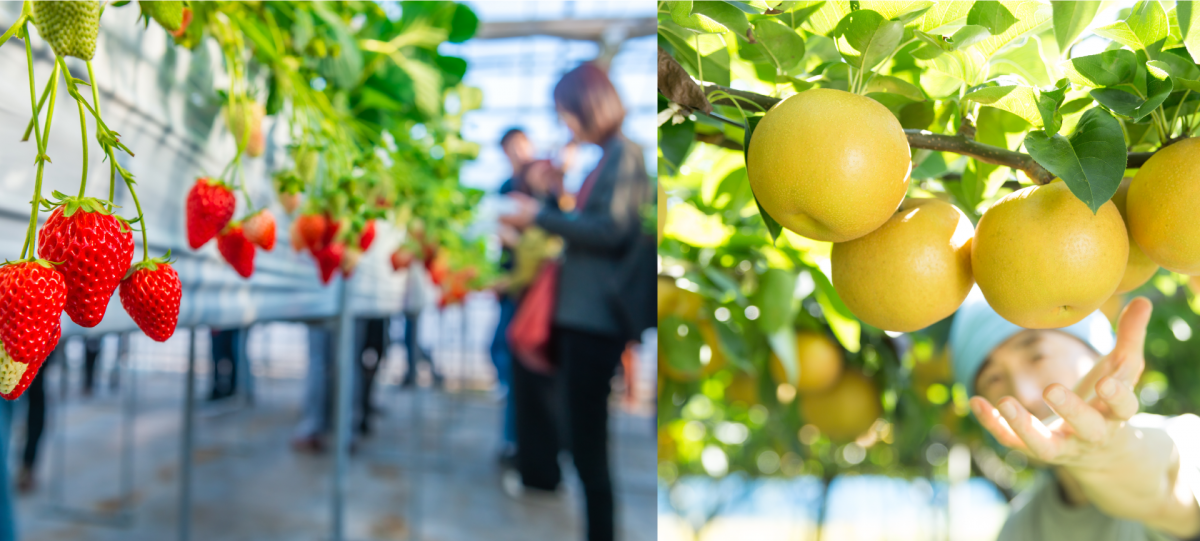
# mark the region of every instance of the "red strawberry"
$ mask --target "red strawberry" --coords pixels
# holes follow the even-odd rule
[[[303,239],[303,244],[315,253],[317,251],[324,246],[324,240],[328,226],[328,221],[324,215],[318,214],[306,214],[300,216],[297,220],[297,230],[301,239]]]
[[[344,253],[345,248],[343,244],[339,242],[335,242],[313,252],[314,257],[319,265],[320,277],[323,284],[328,284],[334,274],[340,267]]]
[[[122,305],[141,330],[153,340],[163,342],[172,336],[176,328],[180,308],[181,292],[181,284],[177,273],[165,258],[156,258],[136,264],[120,285],[120,297]]]
[[[61,273],[67,286],[66,312],[74,322],[84,327],[94,327],[103,319],[110,299],[128,270],[133,256],[134,242],[130,228],[116,217],[112,216],[98,199],[67,197],[62,200],[49,217],[39,233],[38,255],[43,259],[62,264],[57,270]]]
[[[333,242],[336,235],[341,225],[339,221],[333,219],[327,215],[325,218],[328,225],[321,240],[320,248],[326,246]]]
[[[217,245],[220,252],[225,259],[234,269],[240,275],[244,278],[250,278],[254,270],[255,247],[246,237],[241,224],[234,222],[224,229],[217,238]]]
[[[408,250],[402,247],[398,249],[392,254],[391,259],[393,269],[396,271],[407,268],[410,266],[414,258],[413,254]]]
[[[246,219],[243,224],[243,227],[246,238],[255,244],[268,251],[272,250],[276,239],[276,223],[273,215],[268,209],[263,209]]]
[[[375,220],[369,220],[366,224],[359,238],[359,247],[363,252],[367,251],[375,238],[376,234]]]
[[[0,395],[9,400],[18,398],[29,385],[43,362],[57,344],[61,335],[60,317],[66,303],[67,293],[66,281],[50,262],[40,259],[10,264],[0,269],[0,343]]]
[[[224,183],[201,177],[189,191],[186,204],[186,217],[189,245],[193,250],[198,249],[224,229],[234,214],[236,203],[235,197],[231,189]]]
[[[449,276],[451,270],[448,261],[441,253],[430,262],[428,260],[426,266],[432,281],[434,285],[441,285],[444,280]]]

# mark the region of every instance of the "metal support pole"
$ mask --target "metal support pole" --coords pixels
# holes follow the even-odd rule
[[[193,326],[190,330],[190,343],[185,384],[185,393],[183,413],[183,423],[181,449],[179,512],[179,541],[188,541],[190,536],[193,443],[194,421],[194,397],[195,393],[194,382],[196,353],[197,329]]]
[[[117,361],[122,372],[122,391],[124,396],[121,444],[122,448],[121,475],[121,503],[123,514],[131,514],[131,507],[133,503],[134,451],[134,435],[136,415],[137,387],[137,376],[132,364],[132,355],[130,349],[131,336],[127,332],[119,335],[118,357]]]
[[[354,320],[349,306],[350,278],[342,277],[337,322],[336,362],[337,369],[335,401],[335,456],[332,489],[332,500],[331,541],[344,541],[345,478],[347,469],[350,439],[352,379],[353,375]]]

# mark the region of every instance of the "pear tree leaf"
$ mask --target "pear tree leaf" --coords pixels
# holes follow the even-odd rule
[[[988,38],[974,46],[985,59],[989,59],[996,52],[1014,40],[1027,33],[1038,28],[1049,20],[1051,16],[1051,10],[1049,6],[1035,0],[1002,0],[1001,3],[1016,17],[1017,22],[1001,33]]]
[[[1152,63],[1148,63],[1146,71],[1146,83],[1147,97],[1144,104],[1135,111],[1135,119],[1139,120],[1148,115],[1168,98],[1174,87],[1172,80],[1168,72]]]
[[[1184,45],[1194,61],[1200,65],[1200,9],[1193,0],[1177,0],[1176,5],[1177,16]]]
[[[1013,86],[997,86],[981,88],[965,95],[966,99],[1003,110],[1015,114],[1028,122],[1036,128],[1043,127],[1043,118],[1040,112],[1038,96],[1033,88],[1029,87],[1012,85]]]
[[[914,101],[924,101],[925,97],[920,88],[915,85],[897,77],[882,75],[876,75],[867,83],[865,93],[884,92],[899,95]]]
[[[1178,55],[1163,53],[1158,60],[1150,61],[1146,64],[1167,72],[1178,87],[1200,93],[1200,66],[1193,64],[1190,60]]]
[[[696,32],[707,33],[722,33],[728,31],[726,27],[710,17],[702,14],[693,13],[693,2],[689,0],[682,0],[668,2],[668,7],[672,21],[680,26]],[[707,2],[700,2],[701,5]]]
[[[927,11],[924,16],[919,19],[919,25],[918,29],[923,32],[931,32],[941,27],[966,18],[974,3],[971,1],[945,1],[938,2]]]
[[[692,14],[704,17],[716,22],[741,38],[743,42],[747,41],[751,26],[744,12],[726,2],[706,1],[693,2]]]
[[[789,71],[797,66],[805,55],[805,43],[803,38],[793,29],[771,18],[757,20],[754,24],[754,36],[757,43],[744,45],[743,48],[749,47],[763,49],[764,55],[777,61],[781,70]]]
[[[660,349],[666,356],[666,363],[676,370],[689,374],[696,374],[701,370],[700,351],[704,342],[698,326],[693,322],[676,315],[671,315],[660,321],[659,328],[664,330],[660,333],[659,342]]]
[[[1094,101],[1094,99],[1090,97],[1084,97],[1082,98],[1078,98],[1065,103],[1060,107],[1059,112],[1062,115],[1069,115],[1080,111],[1091,105]]]
[[[934,2],[927,0],[904,0],[900,1],[890,0],[864,0],[859,2],[859,9],[875,11],[886,19],[893,20],[898,20],[904,24],[912,22],[923,16],[934,6]]]
[[[1123,116],[1133,118],[1137,110],[1145,104],[1146,100],[1127,90],[1120,88],[1105,88],[1093,90],[1089,93],[1095,101],[1107,107],[1114,112]]]
[[[1057,134],[1052,135],[1040,130],[1029,132],[1024,141],[1026,149],[1035,160],[1053,174],[1063,179],[1074,195],[1086,204],[1094,213],[1112,197],[1120,183],[1126,165],[1127,155],[1124,134],[1118,121],[1108,112],[1099,108],[1093,108],[1084,113],[1070,138]]]
[[[816,285],[815,294],[826,320],[838,341],[848,352],[857,353],[861,347],[861,324],[840,298],[826,275],[818,269],[812,268],[810,273]]]
[[[796,333],[794,329],[790,328],[781,328],[773,332],[767,334],[767,339],[771,350],[779,360],[784,369],[785,373],[790,381],[798,381],[800,367],[795,343]]]
[[[1055,38],[1062,55],[1066,56],[1069,48],[1093,20],[1100,7],[1101,1],[1064,1],[1064,2],[1051,2]]]
[[[782,226],[764,210],[755,193],[754,196],[757,208],[771,236],[773,242],[777,241],[782,231]],[[747,124],[743,143],[744,147],[744,156],[747,167],[747,175],[749,164],[748,154],[753,133],[763,116],[753,115],[747,117]]]
[[[1136,4],[1129,16],[1123,21],[1119,21],[1110,25],[1095,29],[1096,34],[1113,40],[1136,51],[1144,50],[1149,58],[1156,59],[1164,44],[1169,32],[1169,19],[1161,4],[1155,0],[1142,0]]]
[[[1065,93],[1070,87],[1069,82],[1065,79],[1061,79],[1056,85],[1054,90],[1038,92],[1037,107],[1041,117],[1044,130],[1047,134],[1052,135],[1056,134],[1061,127],[1062,119],[1059,109],[1062,105],[1065,99]]]
[[[881,15],[873,11],[860,9],[846,15],[838,24],[835,30],[840,43],[860,54],[852,55],[843,48],[842,55],[848,63],[863,71],[871,70],[894,52],[899,45],[904,33],[903,25],[898,21],[888,21]]]
[[[797,277],[795,273],[780,269],[769,269],[760,276],[758,289],[752,299],[752,303],[760,309],[760,315],[757,321],[758,327],[766,334],[774,333],[783,328],[791,328],[794,318],[794,309],[795,303],[793,298]]]
[[[1014,25],[1017,21],[1016,17],[999,1],[989,0],[978,0],[970,9],[967,16],[967,25],[978,25],[986,28],[990,35],[1000,35]]]
[[[1070,60],[1067,75],[1074,83],[1099,88],[1109,87],[1132,82],[1137,72],[1137,57],[1131,50],[1117,49],[1093,55],[1077,57]]]

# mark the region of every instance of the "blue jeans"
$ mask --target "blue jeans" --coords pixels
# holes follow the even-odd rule
[[[504,295],[499,298],[500,315],[490,349],[491,358],[496,370],[499,383],[507,390],[502,433],[504,442],[508,444],[515,444],[515,414],[514,397],[511,391],[511,365],[513,359],[508,346],[506,333],[515,313],[517,307],[516,303],[511,297]]]

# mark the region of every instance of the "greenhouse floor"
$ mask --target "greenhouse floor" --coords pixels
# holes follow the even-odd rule
[[[504,493],[495,457],[500,411],[491,393],[400,390],[389,384],[379,388],[375,400],[382,411],[373,435],[358,444],[347,474],[346,537],[347,541],[392,540],[453,541],[500,540],[568,540],[581,538],[581,489],[564,459],[568,481],[564,496],[516,501]],[[138,373],[133,488],[124,522],[120,484],[121,398],[107,387],[90,399],[81,398],[74,380],[67,401],[65,442],[56,422],[57,376],[47,380],[52,409],[39,464],[37,491],[17,500],[21,540],[163,541],[178,538],[182,374],[153,370]],[[293,378],[258,379],[254,405],[199,403],[196,418],[191,539],[231,541],[329,540],[332,456],[297,454],[288,445],[298,417],[302,380]],[[655,440],[652,436],[652,417],[618,412],[611,421],[621,540],[652,540],[656,534]],[[24,410],[20,405],[14,414],[10,464],[16,464],[24,430]],[[206,397],[207,377],[197,376],[197,397]]]

